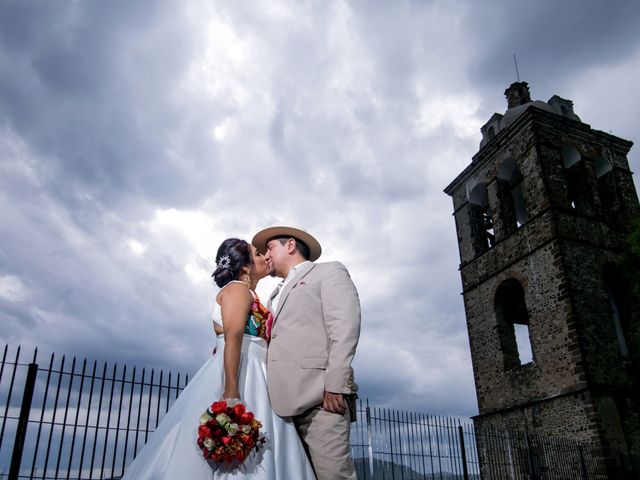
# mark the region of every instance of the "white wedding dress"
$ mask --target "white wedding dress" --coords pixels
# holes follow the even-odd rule
[[[224,339],[222,335],[217,337],[216,353],[205,363],[191,380],[161,422],[146,444],[126,470],[123,480],[208,480],[212,479],[309,480],[316,479],[291,419],[285,419],[275,414],[271,408],[267,389],[266,366],[267,342],[261,337],[244,334],[239,375],[239,388],[242,400],[262,424],[262,429],[267,441],[258,452],[253,452],[242,465],[233,468],[204,459],[196,443],[200,415],[211,403],[220,399],[224,388],[223,352],[224,348]],[[213,314],[214,321],[222,326],[220,306],[216,303]]]

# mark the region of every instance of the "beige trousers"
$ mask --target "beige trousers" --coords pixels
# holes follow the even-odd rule
[[[349,443],[350,431],[350,420],[348,411],[343,415],[327,412],[319,406],[301,414],[293,417],[294,422],[308,454],[318,480],[357,480]]]

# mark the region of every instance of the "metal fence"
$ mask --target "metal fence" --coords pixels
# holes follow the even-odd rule
[[[351,435],[351,444],[359,479],[378,479],[407,480],[438,479],[444,480],[457,479],[480,479],[472,424],[467,420],[436,416],[372,407],[367,402],[358,406],[358,421],[353,425]]]
[[[188,376],[96,362],[51,356],[39,363],[37,349],[25,360],[20,348],[11,348],[4,347],[0,368],[0,479],[118,479],[188,382]],[[606,478],[602,454],[594,448],[544,437],[501,431],[475,431],[470,420],[405,412],[380,408],[358,401],[356,422],[352,424],[351,444],[359,479],[383,480],[524,479],[593,479]]]
[[[613,465],[607,465],[607,462],[622,462],[622,457],[612,449],[606,454],[601,448],[593,445],[583,445],[578,442],[565,439],[560,439],[532,433],[484,428],[481,433],[476,435],[476,443],[479,453],[482,478],[506,479],[606,479],[613,475]]]
[[[359,479],[424,480],[482,479],[499,480],[581,480],[619,478],[627,480],[634,477],[619,473],[625,471],[624,464],[625,458],[613,448],[604,453],[598,446],[581,444],[576,441],[523,432],[485,428],[478,430],[467,420],[382,409],[366,405],[358,411],[359,419],[352,431],[352,449],[356,463]]]
[[[31,363],[22,363],[20,347],[10,354],[9,347],[5,346],[0,367],[0,407],[2,414],[2,424],[0,428],[0,478],[61,479],[102,479],[119,478],[127,465],[144,444],[164,414],[186,385],[188,377],[160,371],[122,367],[73,358],[70,362],[63,356],[57,359],[51,354],[46,366],[39,366],[36,348]]]

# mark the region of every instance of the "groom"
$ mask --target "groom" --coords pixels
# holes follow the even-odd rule
[[[321,246],[315,238],[303,230],[283,226],[264,229],[255,235],[252,242],[259,252],[264,253],[272,268],[272,274],[284,279],[270,296],[268,306],[274,315],[267,365],[269,395],[273,409],[279,416],[291,416],[309,454],[318,480],[357,479],[349,444],[350,420],[349,403],[353,402],[357,386],[354,381],[351,365],[358,341],[360,328],[360,307],[357,291],[345,267],[339,262],[313,263],[321,255]]]

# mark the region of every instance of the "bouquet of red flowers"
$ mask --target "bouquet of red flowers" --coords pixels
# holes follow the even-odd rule
[[[245,405],[238,401],[220,401],[212,403],[201,416],[198,431],[197,445],[201,450],[205,459],[211,459],[218,463],[231,463],[235,461],[242,463],[254,449],[258,450],[265,441],[264,435],[260,434],[261,423],[255,418],[254,414],[246,409]]]

